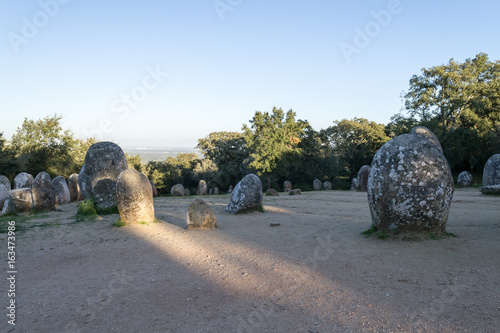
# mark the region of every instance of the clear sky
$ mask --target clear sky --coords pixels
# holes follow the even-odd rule
[[[194,147],[199,139],[214,131],[238,131],[258,111],[271,111],[273,106],[295,110],[298,119],[307,119],[316,130],[330,126],[335,119],[362,117],[384,124],[402,107],[401,93],[408,89],[409,79],[423,68],[447,63],[451,57],[461,62],[483,51],[493,60],[500,59],[500,5],[497,1],[405,0],[377,1],[191,0],[107,1],[85,0],[0,0],[0,129],[8,140],[25,117],[36,119],[56,113],[63,115],[63,127],[70,129],[80,138],[92,135],[116,142],[125,147],[157,146]]]

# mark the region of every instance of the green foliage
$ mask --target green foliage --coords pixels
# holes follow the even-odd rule
[[[472,171],[481,169],[488,158],[500,149],[500,60],[490,61],[485,53],[480,53],[474,58],[461,63],[451,59],[448,64],[422,69],[421,75],[415,75],[411,78],[409,91],[404,95],[405,101],[405,108],[409,116],[405,117],[394,118],[388,129],[396,131],[406,122],[414,122],[427,127],[433,131],[442,143],[443,149],[453,171],[458,172],[465,170]]]
[[[93,217],[97,216],[97,212],[95,208],[95,203],[94,198],[90,198],[83,201],[78,204],[77,208],[77,212],[76,216],[81,218],[82,217],[86,218],[87,217]]]
[[[366,236],[366,238],[375,237],[373,238],[378,238],[383,240],[391,237],[390,235],[386,233],[381,230],[378,230],[375,225],[371,224],[373,225],[368,229],[362,232],[361,233],[361,234]]]
[[[369,121],[363,118],[355,118],[351,120],[344,119],[340,121],[335,121],[333,126],[321,131],[321,135],[326,139],[333,153],[338,158],[338,167],[337,174],[342,175],[354,176],[363,165],[370,165],[373,158],[376,152],[389,138],[386,134],[384,125]]]
[[[119,214],[119,211],[117,206],[114,206],[106,208],[99,208],[96,206],[95,205],[95,210],[98,215],[106,215]]]
[[[243,125],[243,135],[247,143],[247,147],[250,152],[251,161],[249,166],[257,171],[257,175],[266,175],[268,182],[267,188],[270,188],[271,182],[271,174],[285,175],[288,168],[302,159],[301,149],[298,147],[301,140],[301,135],[308,124],[302,120],[295,121],[295,113],[291,110],[287,111],[286,118],[282,109],[273,108],[272,113],[257,111],[251,121],[250,119],[251,126]]]
[[[122,227],[126,225],[126,222],[125,222],[120,219],[119,219],[112,224],[112,225],[116,227]]]

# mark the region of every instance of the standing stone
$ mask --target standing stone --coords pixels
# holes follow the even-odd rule
[[[65,179],[61,176],[56,176],[52,181],[53,188],[54,190],[55,200],[55,204],[65,204],[71,202],[70,192]]]
[[[34,178],[32,175],[25,172],[21,172],[15,177],[14,182],[14,188],[16,189],[27,188],[31,188]]]
[[[230,185],[228,190],[228,194],[231,194],[233,190],[233,186],[231,185]]]
[[[487,185],[489,186],[484,186],[480,188],[480,190],[482,194],[495,195],[500,195],[500,185]]]
[[[186,191],[183,185],[181,184],[175,184],[171,189],[171,195],[174,196],[184,196],[186,195]]]
[[[287,180],[287,181],[284,182],[284,192],[288,192],[292,190],[292,184],[291,182]]]
[[[109,179],[102,179],[96,183],[94,187],[93,192],[94,193],[93,197],[95,201],[95,207],[98,213],[100,212],[107,211],[117,208],[116,193],[116,181]]]
[[[261,206],[263,197],[261,180],[254,174],[248,174],[235,186],[231,194],[231,198],[225,210],[231,213],[238,213],[251,210],[257,210]]]
[[[80,191],[80,195],[82,199],[83,200],[87,199],[87,194],[86,196],[87,191],[86,189],[87,187],[88,177],[84,172],[85,168],[85,164],[84,164],[81,169],[78,176],[78,184]]]
[[[157,197],[158,194],[157,189],[154,182],[151,180],[149,180],[150,184],[151,184],[153,197]]]
[[[24,188],[20,189],[15,189],[10,191],[8,196],[5,202],[2,210],[2,214],[15,213],[24,212],[28,212],[33,207],[33,203],[32,192],[31,188]]]
[[[106,179],[116,182],[117,179],[120,173],[128,168],[127,160],[124,153],[120,147],[114,143],[110,142],[98,142],[89,147],[85,157],[85,161],[79,176],[80,189],[82,192],[84,197],[87,198],[93,197],[99,193],[95,193],[94,188],[99,181]]]
[[[198,195],[206,195],[207,193],[207,185],[205,181],[206,180],[200,180],[198,186]]]
[[[7,177],[3,175],[0,175],[0,208],[2,208],[6,199],[7,199],[9,192],[10,190],[11,192],[11,184]]]
[[[38,210],[55,210],[55,194],[50,175],[45,172],[40,172],[36,177],[32,185],[33,207]]]
[[[82,200],[82,197],[80,189],[78,182],[79,175],[75,173],[75,174],[70,175],[70,176],[67,181],[67,185],[70,193],[70,199],[73,203],[73,201],[78,201]]]
[[[209,195],[213,195],[213,188],[210,188],[209,191]]]
[[[443,150],[439,140],[435,134],[425,126],[418,126],[411,129],[410,134],[417,135],[427,139],[437,146],[440,151],[443,152]]]
[[[185,196],[190,196],[190,190],[187,188],[185,188]]]
[[[483,186],[498,185],[500,185],[500,154],[496,154],[489,158],[484,167],[483,172]]]
[[[389,141],[378,150],[373,159],[372,166],[368,181],[368,200],[373,223],[377,229],[390,233],[421,231],[432,232],[444,232],[445,230],[453,194],[453,178],[447,161],[440,149],[432,142],[418,135],[404,134]]]
[[[457,179],[457,185],[460,187],[471,187],[473,178],[471,173],[467,171],[464,171],[460,173]]]
[[[279,196],[279,194],[275,189],[271,188],[272,189],[268,189],[266,192],[266,196]]]
[[[216,187],[214,189],[214,195],[219,195],[219,189],[220,188]]]
[[[315,179],[313,182],[313,187],[314,191],[318,191],[321,190],[322,186],[322,184],[320,180],[319,179]]]
[[[325,181],[323,184],[323,189],[326,190],[332,190],[332,185],[329,181]]]
[[[365,165],[360,168],[360,169],[357,176],[358,189],[365,192],[367,191],[367,187],[368,179],[371,168],[370,166],[366,165]]]
[[[124,223],[137,222],[153,222],[155,219],[154,211],[153,194],[151,184],[146,176],[134,169],[127,169],[120,174],[116,183],[116,197],[120,218]]]
[[[202,200],[198,198],[196,198],[193,203],[192,202],[188,208],[187,217],[187,225],[188,229],[212,229],[217,227],[217,220],[215,215],[209,205]]]
[[[351,182],[351,190],[358,190],[359,188],[358,178],[356,177],[354,177]]]

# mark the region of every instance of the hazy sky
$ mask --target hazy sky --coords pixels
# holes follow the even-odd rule
[[[0,94],[1,130],[9,140],[25,117],[37,119],[53,113],[63,114],[63,127],[70,129],[80,138],[92,135],[127,146],[195,147],[198,139],[214,131],[237,131],[258,111],[271,111],[273,106],[295,110],[298,119],[307,119],[316,130],[330,126],[334,120],[357,117],[385,123],[402,107],[400,92],[408,90],[408,80],[422,68],[446,63],[451,58],[462,61],[484,51],[493,60],[500,59],[500,25],[498,17],[500,6],[497,1],[384,1],[185,0],[143,1],[47,0],[0,0],[0,7]]]

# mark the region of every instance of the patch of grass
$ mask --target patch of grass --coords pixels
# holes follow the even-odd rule
[[[100,209],[102,208],[95,207],[96,213],[100,215],[104,215],[119,214],[119,211],[117,206],[113,206],[111,207],[106,208]]]
[[[126,222],[125,222],[120,219],[119,219],[112,224],[112,225],[116,227],[122,227],[126,225]]]
[[[79,203],[77,207],[77,212],[76,217],[79,218],[87,218],[91,217],[92,218],[97,216],[97,212],[95,208],[95,203],[94,198],[89,198]]]
[[[368,229],[360,233],[363,235],[365,235],[366,238],[375,237],[373,238],[386,239],[392,237],[390,236],[392,235],[388,234],[381,230],[378,230],[375,225],[371,224],[373,225]]]
[[[444,232],[440,233],[429,233],[425,234],[427,240],[439,240],[445,238],[458,238],[458,236],[452,233],[448,232]]]

